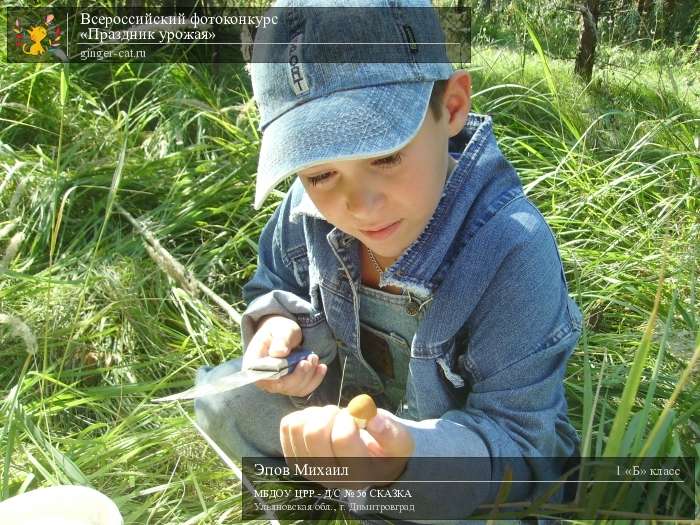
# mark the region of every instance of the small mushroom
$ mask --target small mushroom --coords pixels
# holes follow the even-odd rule
[[[366,394],[362,394],[353,398],[348,404],[347,409],[350,414],[355,420],[359,428],[363,429],[366,428],[367,422],[371,419],[376,416],[377,412],[376,404],[370,396]]]

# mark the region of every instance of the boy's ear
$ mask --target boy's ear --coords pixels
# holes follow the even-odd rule
[[[459,133],[465,125],[471,106],[471,78],[468,72],[464,70],[456,70],[449,79],[445,88],[443,99],[443,114],[448,117],[449,136],[452,137]]]

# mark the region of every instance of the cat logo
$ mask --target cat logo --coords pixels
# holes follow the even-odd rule
[[[26,55],[37,56],[43,55],[47,52],[56,53],[61,42],[62,36],[62,30],[60,25],[53,24],[54,18],[54,14],[48,14],[42,23],[31,26],[27,29],[23,29],[21,21],[17,18],[13,29],[15,33],[15,47],[21,49],[22,53]]]

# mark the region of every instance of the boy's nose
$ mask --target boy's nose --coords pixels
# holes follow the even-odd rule
[[[346,209],[353,215],[358,218],[373,217],[378,209],[382,206],[385,200],[384,194],[369,185],[361,185],[347,192],[346,197]]]

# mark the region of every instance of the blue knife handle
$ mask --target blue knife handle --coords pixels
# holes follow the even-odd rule
[[[293,351],[286,357],[287,365],[287,374],[292,373],[296,367],[298,363],[308,357],[312,352],[306,348],[300,347]]]
[[[264,371],[277,372],[281,373],[280,376],[291,373],[299,362],[309,356],[312,352],[309,350],[302,347],[299,347],[294,350],[285,358],[280,358],[269,356],[258,358],[253,362],[250,363],[249,368],[253,370]]]

